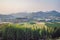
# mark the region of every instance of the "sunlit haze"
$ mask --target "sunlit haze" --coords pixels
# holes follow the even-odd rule
[[[52,10],[56,10],[60,11],[60,0],[0,0],[0,14],[7,14],[19,12],[27,12],[40,11],[45,11]]]

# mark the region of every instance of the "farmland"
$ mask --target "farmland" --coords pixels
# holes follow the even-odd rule
[[[0,39],[3,40],[39,40],[42,39],[40,40],[44,39],[42,40],[47,39],[45,40],[52,39],[59,39],[60,37],[60,23],[54,22],[42,22],[38,23],[39,22],[35,23],[26,23],[18,24],[8,23],[4,24],[0,24],[0,33],[1,37],[0,35],[1,38]]]

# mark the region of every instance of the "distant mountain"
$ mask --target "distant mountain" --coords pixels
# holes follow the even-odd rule
[[[49,14],[49,15],[53,16],[60,17],[60,13],[56,11],[52,11],[48,12]]]
[[[34,12],[30,13],[24,12],[17,13],[8,15],[1,15],[0,13],[0,18],[17,18],[22,17],[22,18],[26,17],[34,19],[35,18],[39,18],[48,19],[46,18],[51,19],[58,19],[56,18],[60,19],[60,12],[54,11],[53,9],[53,11],[41,12],[43,11]]]
[[[53,19],[57,18],[60,18],[60,13],[56,11],[51,11],[45,12],[39,11],[41,12],[36,12],[32,13],[32,18],[45,18],[43,19],[47,18],[52,19],[55,18]]]
[[[0,14],[0,19],[11,19],[15,17],[11,15],[6,15]]]
[[[29,13],[19,12],[21,13],[9,14],[15,17],[25,17],[29,16]]]

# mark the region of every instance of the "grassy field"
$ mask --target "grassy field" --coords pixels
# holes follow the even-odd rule
[[[2,40],[41,40],[44,39],[42,40],[47,39],[45,40],[52,39],[59,39],[60,37],[60,23],[56,23],[55,21],[55,23],[51,22],[39,22],[41,23],[37,22],[35,23],[29,23],[15,24],[10,23],[6,24],[0,24],[0,34],[2,39],[0,40],[4,39]]]

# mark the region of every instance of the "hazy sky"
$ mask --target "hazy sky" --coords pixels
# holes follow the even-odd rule
[[[9,13],[22,12],[26,12],[39,11],[45,11],[52,10],[56,10],[60,11],[60,0],[0,0],[0,13],[5,14],[5,13]]]

